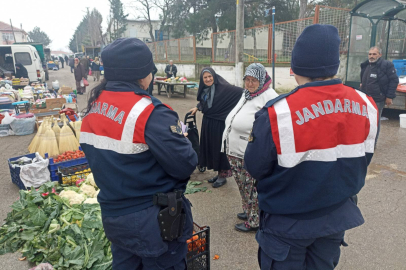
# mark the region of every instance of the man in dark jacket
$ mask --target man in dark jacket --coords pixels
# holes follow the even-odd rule
[[[71,73],[75,72],[74,71],[74,59],[75,58],[71,57],[69,59],[69,65],[71,68]]]
[[[378,139],[380,128],[380,119],[384,106],[393,104],[392,101],[396,96],[396,91],[399,81],[396,71],[392,62],[382,59],[382,50],[378,47],[372,47],[369,51],[368,60],[361,64],[361,81],[360,90],[373,98],[379,110],[379,115],[378,132],[376,138],[375,147]]]
[[[165,71],[165,72],[167,76],[167,78],[176,77],[177,71],[177,67],[173,64],[173,60],[170,60],[169,65],[166,66]],[[174,90],[174,86],[170,86],[170,88],[173,94]]]
[[[61,63],[63,69],[64,67],[64,63],[65,61],[63,57],[59,56],[59,60]]]

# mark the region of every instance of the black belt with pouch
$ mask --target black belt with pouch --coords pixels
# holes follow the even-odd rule
[[[158,215],[158,220],[162,238],[166,241],[172,241],[183,235],[182,234],[186,220],[186,216],[185,212],[183,208],[183,202],[182,198],[183,192],[180,190],[175,190],[174,192],[164,193],[158,193],[154,195],[153,200],[153,204],[156,205],[161,206],[161,210]]]

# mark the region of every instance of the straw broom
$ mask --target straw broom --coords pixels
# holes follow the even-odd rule
[[[51,128],[51,123],[49,123],[46,128],[46,131],[41,142],[38,152],[43,158],[47,152],[49,157],[55,157],[59,155],[59,151],[57,141],[55,134],[55,133]]]
[[[66,152],[67,151],[74,151],[78,149],[79,147],[79,143],[73,133],[69,126],[68,127],[66,123],[66,119],[65,115],[62,116],[64,124],[62,128],[61,129],[59,143],[59,153],[62,154]]]
[[[57,140],[58,146],[59,144],[59,138],[61,130],[61,129],[58,124],[56,117],[54,120],[54,124],[53,128],[52,128],[55,133],[55,135]]]
[[[47,124],[47,118],[45,118],[43,122],[40,126],[37,132],[37,133],[30,144],[28,148],[30,153],[35,153],[39,147],[41,142],[42,137],[46,130],[45,129],[45,128]]]
[[[82,121],[76,121],[75,123],[74,121],[75,129],[76,137],[79,142],[80,140],[80,134]]]

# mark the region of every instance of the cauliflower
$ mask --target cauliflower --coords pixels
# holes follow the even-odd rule
[[[84,203],[85,204],[98,204],[97,198],[89,198],[85,200]]]
[[[65,198],[69,200],[69,204],[73,205],[74,204],[80,204],[87,198],[81,194],[76,193],[75,191],[69,190],[63,190],[60,194],[59,196],[62,198]]]
[[[95,197],[96,191],[94,187],[90,185],[84,184],[82,184],[80,188],[80,192],[85,194],[87,196],[93,198]]]
[[[96,188],[97,188],[97,186],[94,180],[93,174],[91,173],[87,176],[86,181],[86,182]]]

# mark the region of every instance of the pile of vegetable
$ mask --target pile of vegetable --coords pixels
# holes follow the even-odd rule
[[[48,262],[56,269],[66,270],[71,269],[84,269],[103,270],[112,269],[112,256],[109,242],[105,235],[102,224],[100,207],[96,197],[99,191],[91,176],[85,181],[80,182],[75,186],[63,187],[54,182],[48,182],[38,189],[20,190],[20,199],[11,205],[12,212],[8,213],[5,223],[0,229],[0,255],[20,251],[27,260],[38,264]]]
[[[54,160],[54,163],[64,162],[70,160],[81,158],[85,157],[85,156],[84,152],[80,150],[75,150],[77,151],[66,151],[66,152],[62,154],[57,156]]]

